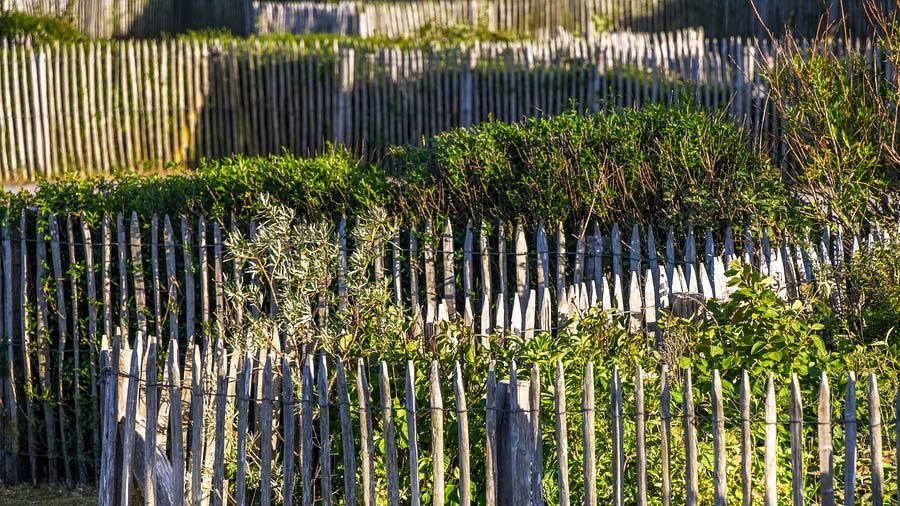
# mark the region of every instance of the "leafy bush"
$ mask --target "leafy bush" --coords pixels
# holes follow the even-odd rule
[[[335,148],[315,158],[303,159],[289,154],[265,157],[235,156],[219,160],[205,160],[197,170],[164,176],[125,173],[112,178],[81,179],[72,176],[57,182],[40,184],[35,195],[7,196],[13,216],[22,206],[35,205],[54,213],[77,212],[96,220],[103,212],[137,211],[140,215],[194,213],[247,216],[254,211],[260,192],[294,208],[300,216],[311,219],[360,214],[377,205],[410,222],[446,216],[463,223],[468,219],[542,219],[580,225],[588,218],[660,225],[690,223],[700,227],[752,222],[783,227],[789,220],[789,198],[769,160],[750,149],[746,135],[721,113],[701,112],[681,104],[673,108],[653,106],[607,114],[582,115],[572,111],[557,117],[527,120],[516,124],[488,121],[469,130],[457,129],[435,137],[426,147],[396,148],[387,163],[397,176],[388,178],[380,168],[353,158],[345,148]]]
[[[531,118],[516,124],[488,121],[468,130],[457,129],[436,136],[426,147],[395,149],[390,160],[402,183],[401,200],[406,208],[458,217],[513,216],[577,223],[589,218],[659,224],[694,224],[700,226],[715,226],[752,220],[769,224],[784,223],[789,213],[787,195],[779,180],[779,174],[766,158],[751,149],[746,134],[721,113],[697,111],[685,103],[670,108],[663,105],[650,105],[639,110],[627,109],[607,114],[581,115],[571,111],[551,118]]]
[[[891,197],[900,189],[900,153],[897,149],[899,127],[896,104],[900,98],[892,74],[880,69],[900,64],[900,27],[891,21],[900,11],[885,12],[881,6],[867,0],[872,21],[880,34],[881,60],[873,63],[872,56],[857,46],[838,44],[825,32],[809,43],[801,43],[791,37],[773,41],[776,53],[775,68],[767,76],[776,110],[784,120],[785,168],[795,189],[809,203],[802,209],[816,219],[838,221],[846,227],[897,213]]]
[[[898,342],[894,335],[900,328],[900,251],[898,241],[894,239],[886,242],[878,242],[871,251],[861,251],[852,257],[846,269],[845,282],[847,290],[847,300],[845,316],[848,331],[859,337],[861,342],[868,343],[886,340],[892,343]]]
[[[16,11],[0,12],[0,39],[13,38],[28,38],[37,43],[44,43],[56,41],[77,41],[84,40],[84,36],[69,19],[46,16],[32,15]]]
[[[317,157],[305,159],[289,155],[262,157],[235,156],[219,160],[204,160],[199,168],[190,172],[177,172],[167,176],[124,173],[112,178],[97,178],[81,179],[74,175],[52,183],[40,183],[34,195],[26,192],[7,196],[9,211],[15,217],[23,206],[35,205],[50,213],[78,213],[95,223],[105,212],[134,211],[145,218],[155,214],[202,214],[226,218],[231,214],[246,218],[256,211],[261,193],[268,193],[278,201],[288,204],[302,217],[313,219],[334,218],[342,213],[361,214],[366,209],[390,202],[390,192],[380,171],[351,157],[345,149],[335,149]]]

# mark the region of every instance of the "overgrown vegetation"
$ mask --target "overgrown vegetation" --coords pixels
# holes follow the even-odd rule
[[[95,221],[105,212],[137,211],[140,215],[205,213],[209,216],[245,216],[256,208],[261,191],[294,208],[300,217],[315,219],[364,214],[370,207],[381,206],[405,222],[416,223],[426,218],[451,217],[454,221],[540,219],[580,226],[587,218],[660,225],[691,223],[699,227],[749,223],[781,227],[791,222],[790,198],[769,159],[751,150],[747,136],[721,113],[693,110],[688,104],[669,108],[660,105],[584,116],[573,111],[556,117],[530,119],[514,124],[490,121],[468,129],[458,129],[439,135],[422,147],[395,148],[388,161],[390,176],[376,166],[356,160],[344,149],[337,148],[315,158],[303,159],[288,154],[258,158],[237,156],[225,159],[203,161],[197,170],[166,176],[125,173],[113,178],[81,179],[74,175],[61,181],[40,184],[34,194],[9,195],[11,214],[32,204],[49,213],[80,213]]]
[[[0,12],[0,39],[28,39],[35,43],[45,43],[57,41],[64,42],[71,42],[85,40],[84,36],[70,19],[64,17],[38,16],[16,11]]]
[[[277,315],[248,321],[238,329],[223,329],[235,348],[270,346],[274,335],[284,339],[296,364],[311,350],[319,350],[332,360],[341,358],[353,378],[353,360],[359,358],[372,383],[377,380],[381,360],[386,362],[394,382],[394,404],[399,407],[409,392],[419,400],[430,398],[431,370],[437,360],[439,378],[452,378],[454,361],[459,361],[467,397],[473,478],[485,475],[485,387],[491,362],[499,378],[506,378],[515,359],[519,378],[528,378],[537,367],[546,386],[561,364],[566,392],[571,503],[583,501],[581,402],[584,368],[590,362],[594,366],[597,409],[596,445],[598,462],[610,462],[611,426],[606,410],[614,367],[619,367],[626,402],[630,401],[638,366],[643,369],[647,429],[649,504],[661,504],[661,424],[660,369],[669,365],[673,408],[671,463],[673,483],[681,483],[685,457],[680,409],[684,386],[679,370],[690,367],[694,372],[693,392],[696,405],[701,502],[712,499],[712,370],[722,371],[728,462],[736,462],[742,436],[738,400],[742,369],[747,371],[753,414],[750,437],[762,442],[766,428],[761,418],[768,374],[774,373],[778,407],[789,404],[789,378],[797,373],[804,403],[815,405],[821,373],[829,375],[833,393],[843,390],[848,371],[855,371],[861,380],[868,372],[878,372],[883,399],[890,398],[896,387],[900,346],[896,340],[865,342],[847,331],[829,334],[835,314],[820,310],[828,294],[812,286],[802,286],[803,300],[786,304],[775,292],[772,279],[737,264],[728,272],[730,297],[726,300],[707,300],[699,317],[683,319],[667,315],[661,323],[667,344],[659,350],[652,335],[628,333],[623,315],[594,309],[576,318],[556,334],[540,333],[528,341],[515,334],[477,336],[459,320],[440,324],[432,337],[424,340],[415,330],[418,315],[395,306],[390,299],[388,281],[371,277],[377,246],[390,240],[393,231],[381,212],[368,214],[350,238],[360,253],[351,256],[346,274],[346,305],[322,289],[338,285],[337,239],[328,224],[299,224],[290,210],[263,197],[257,238],[250,240],[234,234],[229,242],[235,259],[258,278],[264,290],[274,290],[275,298],[268,303],[251,284],[233,284],[230,301],[244,311],[254,307],[265,316],[267,303],[278,305]],[[543,488],[547,504],[557,504],[558,447],[555,434],[555,398],[549,385],[540,400],[543,441]],[[426,408],[416,414],[421,488],[426,495],[432,490],[431,455],[430,414]],[[787,423],[778,423],[778,483],[790,484],[791,470]],[[382,420],[375,418],[375,478],[379,492],[387,489]],[[401,501],[409,498],[408,439],[398,437]],[[598,501],[612,501],[612,480],[610,467],[598,464]],[[628,465],[624,475],[626,502],[635,502],[635,466]],[[459,504],[457,474],[448,471],[445,502]],[[763,446],[751,444],[753,476],[762,476]],[[636,437],[631,409],[626,407],[625,448],[632,448]],[[450,408],[444,412],[447,441],[455,441],[456,415]],[[729,497],[736,501],[740,490],[739,472],[728,472]],[[402,409],[395,410],[397,434],[405,434],[411,421]],[[841,469],[843,432],[835,428],[835,465]],[[447,471],[455,468],[456,444],[445,445]],[[805,468],[815,474],[817,453],[805,451]],[[860,480],[857,497],[864,502],[871,490],[868,480]],[[413,392],[402,379],[408,363],[414,371]],[[484,498],[484,480],[473,480],[473,497]],[[818,426],[806,423],[803,428],[806,439],[814,442]],[[805,482],[807,496],[813,497],[818,492],[812,475]],[[683,487],[673,486],[673,503],[684,501]],[[455,395],[444,380],[441,393],[448,401]],[[358,397],[356,381],[349,381],[349,399]],[[893,473],[893,449],[888,449],[887,468]],[[861,443],[859,459],[866,460],[869,448]],[[340,430],[337,419],[331,418],[335,434]]]
[[[511,216],[510,210],[524,218],[560,221],[576,225],[588,218],[663,225],[693,223],[702,226],[721,226],[728,223],[784,224],[789,218],[790,201],[776,170],[766,158],[750,149],[746,133],[737,128],[723,113],[699,111],[683,104],[672,107],[651,104],[641,109],[626,109],[607,114],[585,115],[570,112],[552,118],[531,118],[516,124],[486,122],[468,130],[456,129],[437,136],[424,148],[395,149],[392,160],[402,176],[401,202],[409,209],[440,209],[452,216]]]
[[[900,63],[900,25],[896,24],[898,9],[885,10],[873,1],[866,0],[870,19],[879,36],[876,40],[878,53],[836,41],[835,35],[841,32],[841,27],[826,21],[824,31],[812,41],[802,42],[790,37],[772,40],[776,51],[776,69],[767,74],[777,112],[784,118],[783,140],[786,148],[785,169],[791,184],[807,203],[801,210],[814,218],[842,223],[845,227],[882,217],[895,217],[898,210],[895,201],[900,185],[900,152],[897,148],[899,119],[896,105],[900,96],[893,73],[885,70]]]

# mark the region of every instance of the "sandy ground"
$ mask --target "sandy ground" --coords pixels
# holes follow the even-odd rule
[[[61,488],[41,487],[18,486],[11,488],[0,488],[0,505],[53,506],[97,506],[96,490],[78,490]]]

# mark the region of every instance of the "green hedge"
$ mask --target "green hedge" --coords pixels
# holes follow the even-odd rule
[[[750,222],[771,225],[789,219],[790,199],[777,171],[765,156],[752,150],[747,135],[721,113],[696,110],[685,104],[671,108],[652,106],[606,114],[581,115],[575,112],[513,124],[491,121],[466,129],[456,129],[437,136],[423,146],[393,148],[385,163],[387,171],[354,158],[345,148],[334,148],[315,158],[299,158],[289,154],[261,158],[240,156],[203,162],[198,169],[165,176],[127,173],[108,178],[79,179],[75,174],[59,182],[41,183],[35,194],[7,195],[13,215],[23,206],[36,205],[50,213],[81,213],[93,221],[105,212],[136,211],[142,215],[204,213],[211,216],[245,215],[255,207],[259,192],[267,192],[298,210],[298,214],[311,219],[356,214],[377,204],[408,221],[450,216],[454,221],[527,218],[578,225],[588,218],[642,223],[717,226]]]

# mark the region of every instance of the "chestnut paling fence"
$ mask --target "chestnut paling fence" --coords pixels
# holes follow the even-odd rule
[[[792,31],[807,37],[815,34],[820,16],[827,13],[832,21],[843,21],[852,33],[861,36],[872,32],[862,2],[812,2],[801,0],[586,0],[416,0],[365,2],[359,1],[149,0],[128,0],[80,2],[76,0],[1,0],[0,10],[19,10],[34,14],[69,16],[84,33],[93,38],[126,37],[155,37],[162,33],[179,33],[187,30],[225,29],[237,34],[281,32],[296,33],[335,33],[359,35],[411,36],[427,23],[446,25],[474,25],[538,38],[552,36],[561,30],[590,36],[610,29],[655,32],[700,27],[713,36],[766,36],[766,27],[780,34],[788,24]],[[877,3],[889,9],[896,5],[895,0],[882,0]]]
[[[674,103],[686,98],[705,108],[725,110],[749,130],[755,143],[779,157],[781,125],[761,74],[772,68],[774,53],[767,42],[754,39],[708,39],[691,30],[661,34],[609,33],[593,41],[554,40],[419,48],[290,41],[227,40],[172,40],[99,42],[43,45],[0,43],[0,177],[6,182],[26,182],[76,171],[85,174],[107,174],[119,168],[160,170],[168,163],[194,167],[202,157],[213,158],[239,153],[259,155],[289,151],[303,156],[324,150],[327,143],[341,143],[369,159],[380,160],[389,146],[415,144],[454,127],[467,127],[490,118],[512,122],[527,116],[558,114],[572,107],[582,111],[599,111],[655,103]],[[854,42],[867,56],[874,72],[894,74],[877,44]]]
[[[110,370],[102,361],[102,336],[156,336],[160,350],[173,346],[190,359],[195,343],[202,353],[204,367],[219,367],[212,354],[220,334],[215,330],[237,327],[253,314],[252,308],[233,307],[225,303],[225,279],[244,276],[228,256],[222,238],[226,230],[242,227],[251,238],[256,225],[187,218],[105,216],[96,228],[74,216],[54,217],[26,211],[17,222],[2,227],[0,293],[3,364],[0,421],[1,474],[8,481],[93,483],[100,469],[103,444],[99,428],[105,399],[102,389]],[[414,317],[413,338],[429,340],[440,321],[456,319],[480,336],[496,333],[529,339],[541,331],[557,333],[594,306],[620,313],[628,330],[657,336],[660,310],[690,311],[697,299],[729,296],[724,267],[731,261],[749,262],[776,280],[775,290],[787,301],[797,297],[801,283],[830,282],[832,303],[839,310],[845,297],[835,279],[817,279],[821,272],[837,272],[857,252],[890,240],[890,234],[876,225],[854,234],[828,230],[815,238],[772,237],[730,228],[695,238],[694,230],[666,230],[593,226],[574,234],[542,225],[472,224],[455,232],[448,222],[441,226],[429,224],[399,233],[383,247],[370,275],[389,283],[392,300]],[[344,220],[334,229],[343,259],[353,250]],[[346,297],[341,280],[346,271],[338,269],[335,287],[339,300]]]
[[[729,379],[737,384],[739,399],[727,397],[719,371],[713,371],[708,392],[695,391],[690,369],[671,376],[667,368],[649,373],[635,368],[628,388],[617,365],[596,379],[593,364],[586,363],[573,390],[560,361],[553,372],[511,364],[508,371],[489,366],[484,385],[465,385],[462,365],[435,362],[418,376],[413,364],[353,363],[278,350],[228,351],[220,340],[214,348],[188,347],[182,367],[177,343],[171,341],[164,358],[154,337],[144,342],[138,334],[132,350],[124,340],[101,346],[103,405],[99,500],[101,505],[145,501],[155,504],[337,503],[366,505],[432,502],[436,504],[482,502],[489,505],[570,504],[571,497],[583,497],[583,505],[635,503],[685,504],[738,502],[786,502],[786,484],[793,504],[803,504],[809,486],[821,504],[852,504],[862,488],[872,504],[882,504],[899,477],[886,475],[884,462],[895,450],[883,438],[900,437],[900,427],[884,421],[876,374],[870,374],[858,395],[855,374],[846,378],[842,405],[823,373],[816,400],[805,406],[798,377],[765,379],[765,399],[755,399],[747,372]],[[777,403],[776,386],[789,389],[789,402]],[[864,398],[866,418],[858,419],[857,397]],[[541,397],[552,395],[552,409],[542,409]],[[548,487],[545,460],[555,475]],[[656,452],[648,450],[648,437],[657,445]],[[858,487],[858,470],[867,483]],[[836,480],[836,460],[843,477]],[[695,394],[709,402],[695,403]]]

